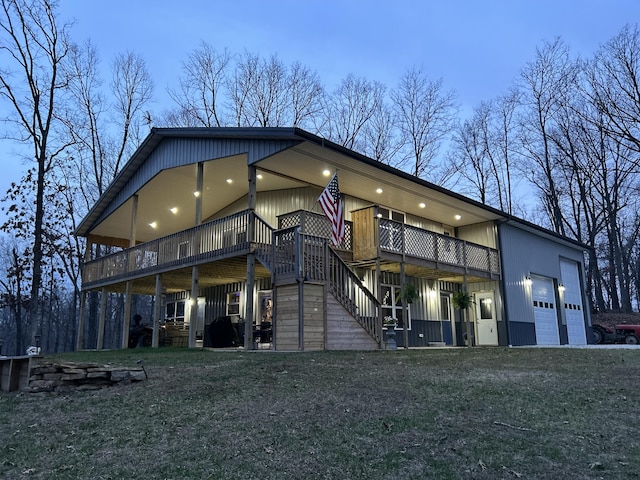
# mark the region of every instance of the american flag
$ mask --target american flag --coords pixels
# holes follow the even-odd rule
[[[332,225],[332,242],[336,247],[341,243],[344,238],[345,231],[343,207],[338,182],[337,171],[323,191],[318,200],[323,211],[330,221]]]

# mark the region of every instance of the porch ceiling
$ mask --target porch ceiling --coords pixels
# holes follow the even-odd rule
[[[295,146],[268,157],[256,163],[258,171],[257,191],[265,191],[294,188],[309,185],[324,188],[329,179],[322,174],[323,170],[338,171],[340,188],[343,193],[398,210],[455,227],[493,220],[502,217],[499,212],[485,207],[478,203],[407,175],[400,175],[387,168],[382,168],[336,150],[311,142],[302,142]],[[192,227],[195,219],[196,164],[160,171],[137,192],[136,241],[143,242]],[[204,186],[202,194],[202,219],[205,220],[248,194],[247,167],[247,155],[238,155],[204,162]],[[133,199],[129,199],[89,233],[97,236],[128,239],[131,231]],[[375,192],[380,188],[382,193]]]
[[[308,184],[324,188],[329,179],[321,173],[326,169],[332,173],[338,170],[340,192],[401,211],[430,219],[454,227],[494,220],[503,217],[497,212],[486,208],[478,203],[434,186],[430,187],[420,182],[414,177],[406,178],[328,148],[312,143],[305,142],[265,159],[258,164],[259,169],[286,175]],[[378,188],[382,189],[382,193],[377,193]],[[460,219],[456,219],[456,215],[460,215]],[[425,206],[419,207],[422,202]]]

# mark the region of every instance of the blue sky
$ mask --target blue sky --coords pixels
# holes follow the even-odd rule
[[[260,0],[226,1],[186,0],[182,2],[159,0],[113,0],[107,1],[63,0],[62,13],[77,20],[73,33],[77,40],[91,38],[106,61],[115,53],[132,50],[144,56],[156,80],[156,92],[162,99],[166,85],[174,84],[180,69],[180,63],[203,39],[218,49],[228,48],[233,54],[246,50],[268,57],[274,53],[287,64],[297,60],[316,71],[328,89],[351,72],[393,87],[409,66],[423,66],[431,79],[442,78],[445,87],[456,91],[462,105],[467,108],[505,92],[526,62],[531,60],[542,41],[562,37],[576,54],[588,56],[601,44],[617,33],[627,23],[640,21],[640,3],[636,0],[536,0],[439,0],[351,1],[347,0],[297,1]]]
[[[275,53],[287,65],[297,60],[316,71],[324,85],[330,90],[350,73],[379,81],[392,88],[409,67],[422,65],[431,79],[442,78],[445,88],[455,90],[463,110],[468,112],[482,100],[488,100],[506,91],[526,63],[534,58],[536,49],[542,42],[561,36],[576,55],[589,56],[628,23],[634,24],[640,20],[640,3],[636,0],[527,0],[424,0],[362,1],[336,0],[298,1],[258,0],[227,1],[203,0],[126,0],[61,0],[60,15],[67,19],[76,18],[71,37],[79,43],[89,38],[100,52],[108,79],[108,66],[115,53],[133,51],[143,56],[153,77],[158,101],[153,110],[160,111],[167,107],[166,86],[176,86],[182,60],[204,40],[217,48],[240,54],[244,50],[267,57]],[[0,180],[0,191],[4,193],[11,181],[19,180],[23,166],[10,158],[2,161],[14,165]],[[0,155],[10,147],[0,143]]]

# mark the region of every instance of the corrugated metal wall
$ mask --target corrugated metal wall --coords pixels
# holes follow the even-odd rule
[[[561,278],[560,261],[562,257],[579,263],[581,271],[584,271],[584,255],[581,249],[530,233],[514,225],[502,223],[499,227],[499,238],[503,275],[503,285],[505,301],[505,314],[508,321],[508,327],[511,345],[523,345],[536,343],[531,289],[527,287],[525,280],[528,275],[541,276],[557,281]],[[587,326],[590,325],[589,309],[585,307],[585,319]],[[580,279],[583,291],[585,287],[584,277]],[[586,298],[583,292],[584,304],[587,305]]]

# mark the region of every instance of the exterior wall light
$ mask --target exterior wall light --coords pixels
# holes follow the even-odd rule
[[[532,283],[532,280],[530,276],[529,275],[525,277],[525,281],[524,282],[525,286],[530,287],[531,287]]]
[[[560,293],[563,293],[565,291],[565,287],[561,282],[558,286],[558,289]]]

